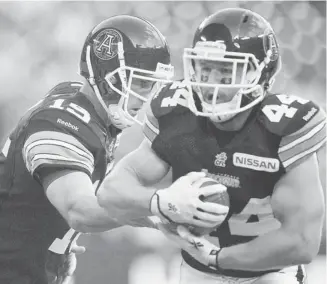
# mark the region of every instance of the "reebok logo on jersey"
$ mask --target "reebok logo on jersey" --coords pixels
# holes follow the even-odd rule
[[[310,111],[303,117],[303,120],[308,121],[315,115],[318,110],[317,108],[313,107],[312,107]]]
[[[74,125],[69,122],[63,121],[62,119],[58,118],[57,121],[57,123],[64,125],[69,128],[74,129],[72,130],[78,131],[79,129],[80,128]]]
[[[233,158],[233,163],[235,166],[240,167],[247,168],[259,171],[273,172],[277,172],[279,170],[280,164],[279,160],[278,159],[262,157],[257,156],[243,153],[234,153]]]

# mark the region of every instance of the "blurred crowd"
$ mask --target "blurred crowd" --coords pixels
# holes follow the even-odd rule
[[[144,17],[157,26],[166,37],[171,48],[172,62],[175,67],[177,80],[183,76],[182,65],[182,48],[190,46],[195,29],[205,17],[221,8],[232,7],[241,7],[250,9],[262,15],[272,24],[280,44],[283,67],[276,80],[273,91],[279,92],[292,93],[302,97],[314,100],[326,110],[326,1],[300,1],[296,2],[280,1],[195,1],[189,2],[167,1],[117,1],[113,2],[59,1],[8,2],[0,2],[0,32],[1,36],[0,53],[0,141],[3,141],[22,113],[44,96],[47,91],[60,81],[79,80],[77,69],[81,48],[88,33],[95,25],[105,18],[118,14],[129,14]],[[146,284],[148,277],[142,274],[144,270],[138,268],[151,263],[152,275],[174,275],[174,272],[168,272],[165,263],[174,262],[174,248],[161,250],[159,258],[155,248],[161,244],[167,245],[165,240],[155,232],[139,233],[135,231],[113,232],[109,237],[97,236],[92,239],[84,239],[85,244],[90,242],[91,249],[88,256],[82,260],[77,277],[80,283],[90,283],[94,277],[91,272],[85,273],[87,267],[93,269],[93,275],[98,275],[99,279],[95,283],[128,283],[129,273],[133,275],[133,280],[129,282]],[[125,272],[113,279],[108,276],[109,271],[123,271],[125,268]],[[121,144],[131,149],[136,145],[142,137],[138,136],[132,144]],[[125,247],[121,248],[117,244],[123,241],[128,244],[129,257],[127,256]],[[101,249],[103,242],[111,247],[105,255]],[[108,264],[100,269],[98,263]],[[112,255],[120,261],[112,261]],[[137,256],[138,263],[132,265]],[[144,255],[143,250],[150,252]],[[139,247],[135,249],[135,241]],[[143,244],[142,253],[139,251]],[[325,174],[325,168],[321,171]]]
[[[1,36],[0,55],[0,106],[2,115],[0,129],[1,134],[7,131],[22,111],[42,97],[56,83],[63,80],[78,80],[77,67],[79,56],[84,39],[93,26],[102,20],[112,15],[125,13],[143,17],[153,22],[162,32],[166,36],[171,48],[173,65],[175,65],[177,78],[182,77],[182,51],[184,47],[190,46],[194,30],[207,15],[221,8],[238,6],[248,8],[261,14],[271,23],[276,32],[280,45],[281,53],[283,60],[283,68],[274,87],[276,91],[291,92],[307,98],[313,98],[321,104],[325,106],[326,46],[326,10],[324,1],[306,2],[308,1],[291,2],[249,1],[245,2],[223,1],[184,2],[172,1],[117,1],[113,2],[55,1],[9,2],[0,3],[0,32]]]

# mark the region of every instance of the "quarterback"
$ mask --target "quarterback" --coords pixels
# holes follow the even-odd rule
[[[75,243],[78,232],[100,232],[119,226],[97,202],[95,190],[106,174],[108,167],[113,161],[113,152],[117,146],[120,132],[137,120],[136,114],[153,90],[156,84],[167,81],[171,76],[170,55],[165,37],[152,24],[140,18],[125,15],[108,18],[92,29],[87,37],[83,47],[80,62],[80,74],[83,78],[83,83],[75,82],[63,82],[54,87],[45,97],[25,114],[10,135],[1,151],[0,224],[0,284],[33,284],[62,283],[73,272],[76,260],[73,252],[83,252],[84,248],[78,247]]]
[[[292,95],[271,93],[270,89],[281,66],[281,60],[276,36],[269,23],[259,15],[249,10],[235,8],[221,10],[205,19],[199,26],[194,36],[192,48],[185,48],[183,57],[185,80],[167,84],[155,95],[148,106],[144,127],[145,139],[137,149],[122,159],[106,179],[98,194],[99,203],[114,217],[127,219],[136,216],[153,214],[159,216],[163,222],[158,226],[167,236],[177,242],[182,249],[182,259],[180,283],[304,283],[306,279],[303,264],[309,263],[316,255],[319,248],[324,212],[323,193],[318,172],[317,151],[324,146],[326,138],[326,118],[324,113],[314,102]],[[195,186],[202,177],[201,172],[218,182],[217,190],[227,189],[230,201],[228,215],[223,213],[225,207],[203,206],[197,192],[208,188]],[[195,235],[189,230],[190,226],[175,225],[184,223],[201,228],[203,217],[214,213],[223,218],[222,222],[213,226],[209,234]],[[154,185],[168,173],[172,169],[172,187],[156,191]],[[182,199],[192,199],[191,206],[185,208],[180,204]],[[166,197],[172,189],[176,189],[176,196],[168,202]],[[183,195],[188,191],[195,192],[193,197]],[[191,177],[195,179],[190,182],[183,182]],[[189,222],[193,218],[199,223]]]

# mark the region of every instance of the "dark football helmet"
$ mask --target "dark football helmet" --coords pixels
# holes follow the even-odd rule
[[[80,71],[79,73],[88,80],[101,104],[107,109],[111,122],[117,127],[121,129],[131,125],[135,121],[139,122],[136,117],[137,111],[128,109],[128,104],[132,95],[144,103],[150,97],[152,92],[158,88],[158,83],[167,82],[172,78],[174,70],[170,63],[170,53],[166,40],[159,30],[149,22],[143,19],[137,17],[126,15],[118,15],[103,21],[92,30],[87,37],[82,52],[79,67]],[[148,89],[147,95],[141,94],[133,89],[133,85],[137,80],[142,90]]]
[[[210,117],[213,121],[220,122],[229,120],[237,114],[253,107],[263,99],[267,91],[272,85],[275,77],[281,66],[281,60],[278,46],[274,31],[270,25],[263,17],[249,10],[238,8],[230,8],[221,10],[205,19],[198,27],[194,36],[192,48],[185,48],[183,58],[185,82],[190,92],[195,91],[201,102],[201,109],[196,106],[193,95],[190,96],[189,107],[195,114]],[[215,79],[209,82],[208,77],[211,73],[211,68],[216,68]],[[223,101],[219,96],[229,92],[233,94],[228,100]],[[211,89],[209,99],[205,99],[203,89]],[[200,76],[197,72],[201,72]]]

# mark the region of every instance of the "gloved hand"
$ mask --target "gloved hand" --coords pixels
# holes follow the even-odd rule
[[[199,237],[192,234],[186,227],[181,225],[177,226],[177,231],[173,224],[167,223],[159,223],[158,226],[159,230],[168,238],[178,245],[179,247],[187,252],[198,261],[212,269],[217,270],[216,257],[221,249],[208,241],[203,237]]]
[[[209,202],[204,202],[205,197],[213,195],[226,190],[225,186],[218,184],[213,187],[201,188],[196,184],[201,184],[200,179],[205,178],[206,173],[202,172],[192,172],[179,178],[168,188],[157,191],[153,196],[150,203],[150,211],[155,215],[166,221],[180,224],[184,224],[208,228],[213,228],[219,225],[224,221],[229,209],[228,207],[220,204]]]

